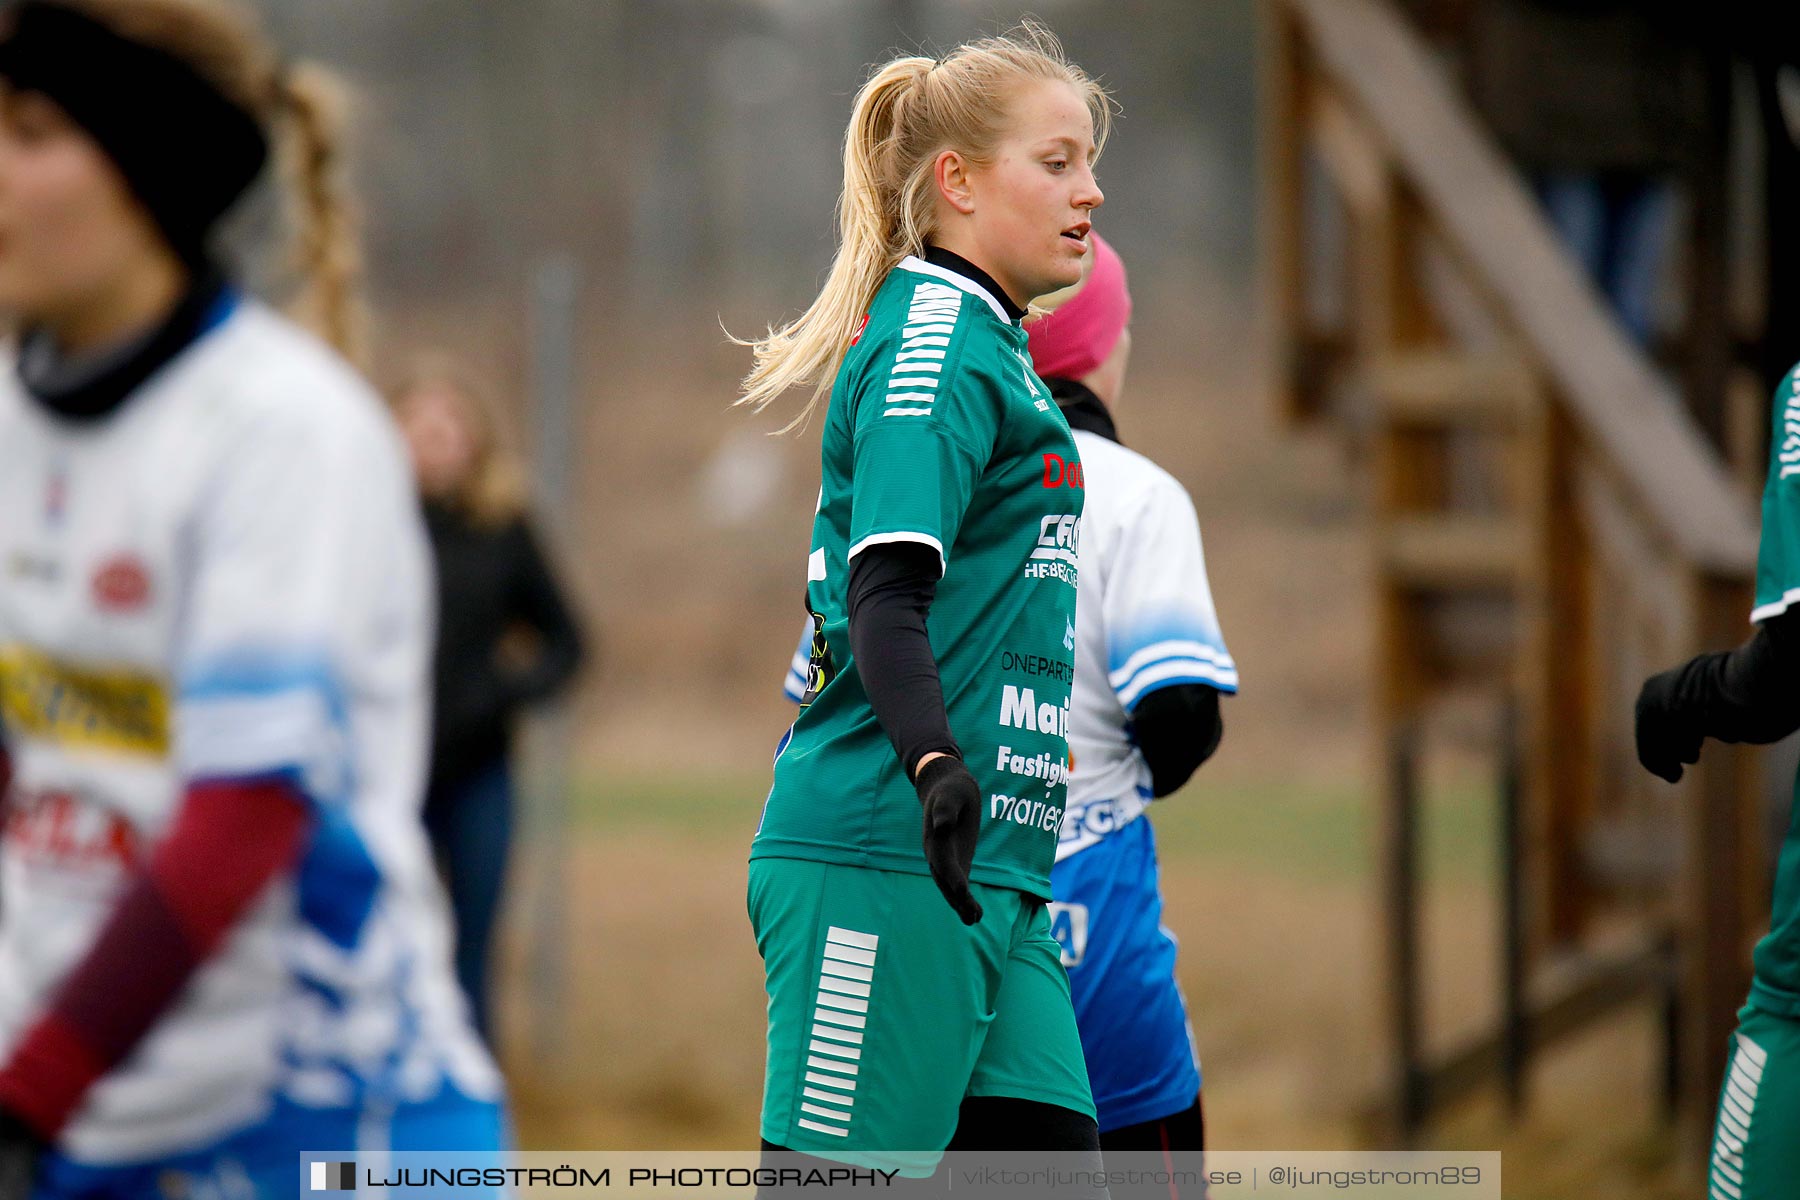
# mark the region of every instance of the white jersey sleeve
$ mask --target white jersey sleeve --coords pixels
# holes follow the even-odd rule
[[[1121,528],[1115,545],[1108,548],[1109,565],[1102,603],[1108,682],[1127,714],[1148,693],[1171,685],[1199,683],[1233,694],[1238,688],[1238,672],[1224,642],[1210,591],[1199,524],[1190,498],[1173,478],[1159,474]]]
[[[421,537],[400,525],[414,511],[408,474],[389,433],[372,422],[308,420],[294,406],[268,406],[247,412],[194,531],[190,603],[175,654],[181,775],[189,779],[290,774],[313,801],[328,806],[348,795],[354,774],[346,681],[353,676],[359,691],[391,689],[398,696],[418,688],[418,656],[403,651],[419,639],[420,600],[429,578]]]

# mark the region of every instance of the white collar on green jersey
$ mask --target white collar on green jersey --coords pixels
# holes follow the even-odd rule
[[[1016,325],[1000,301],[979,284],[955,271],[928,262],[914,255],[909,255],[898,264],[899,268],[940,279],[984,300],[1002,322],[1009,325]]]

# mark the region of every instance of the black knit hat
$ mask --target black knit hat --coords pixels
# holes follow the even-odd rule
[[[269,138],[257,116],[226,96],[187,63],[162,50],[128,39],[78,8],[52,0],[18,0],[0,12],[0,73],[15,89],[42,94],[65,111],[114,162],[176,253],[192,267],[205,263],[212,230],[259,175],[269,156]]]

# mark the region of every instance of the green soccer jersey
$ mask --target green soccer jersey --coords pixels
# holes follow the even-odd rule
[[[1794,369],[1775,396],[1771,457],[1762,506],[1762,527],[1753,622],[1778,616],[1800,601],[1800,369]],[[1752,1000],[1764,1010],[1791,1017],[1800,1015],[1800,782],[1796,781],[1796,800],[1788,832],[1779,854],[1770,933],[1756,946]]]
[[[1045,470],[1049,455],[1073,465],[1079,458],[1067,422],[1030,365],[1025,331],[980,284],[946,267],[909,256],[884,281],[834,383],[822,441],[821,490],[809,557],[807,599],[817,628],[807,700],[776,760],[773,784],[750,856],[796,858],[926,874],[919,802],[865,693],[850,647],[846,599],[850,562],[867,547],[900,541],[935,548],[943,570],[927,622],[951,730],[983,795],[982,826],[971,879],[1050,898],[1048,879],[1066,798],[1068,717],[1073,667],[1077,547],[1083,496],[1079,472]]]

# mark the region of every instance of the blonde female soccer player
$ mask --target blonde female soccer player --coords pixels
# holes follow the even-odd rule
[[[346,225],[334,187],[335,148],[316,72],[281,64],[240,12],[201,0],[25,0],[0,15],[0,306],[18,321],[18,360],[0,384],[0,780],[6,777],[0,862],[0,1197],[291,1196],[302,1190],[301,1151],[491,1149],[501,1144],[501,1086],[449,972],[447,927],[420,820],[431,645],[428,552],[403,446],[380,401],[331,346],[239,291],[212,251],[215,225],[261,173],[277,136],[287,140],[323,328],[340,336],[349,330]]]
[[[1091,231],[1082,284],[1043,301],[1054,311],[1026,323],[1032,362],[1071,425],[1082,461],[1045,460],[1045,487],[1081,487],[1086,498],[1070,723],[1069,793],[1052,875],[1052,933],[1062,946],[1105,1154],[1139,1151],[1166,1168],[1193,1169],[1204,1143],[1200,1072],[1184,998],[1175,977],[1175,936],[1164,927],[1155,835],[1148,817],[1153,799],[1174,793],[1216,749],[1222,736],[1221,697],[1236,693],[1238,676],[1215,615],[1194,507],[1181,485],[1152,461],[1122,445],[1112,413],[1126,385],[1132,304],[1123,263],[1099,233]],[[783,692],[797,703],[804,694],[810,631],[789,668]],[[1160,1182],[1149,1189],[1162,1199],[1183,1194],[1180,1185]],[[1032,669],[1055,673],[1061,666],[1043,662]]]
[[[796,384],[815,388],[807,411],[829,396],[806,597],[815,628],[805,703],[783,747],[751,855],[749,905],[771,999],[762,1134],[766,1145],[924,1176],[945,1148],[1098,1150],[1094,1111],[1063,969],[1045,905],[1065,794],[1063,776],[1041,766],[1065,763],[1082,491],[1043,486],[1044,456],[1077,459],[1068,425],[1030,365],[1022,319],[1031,300],[1079,280],[1093,211],[1104,200],[1092,172],[1109,120],[1109,100],[1042,29],[1029,26],[1013,36],[971,42],[940,58],[904,57],[878,68],[856,97],[846,140],[839,251],[821,295],[804,315],[759,343],[742,400],[760,406]]]

